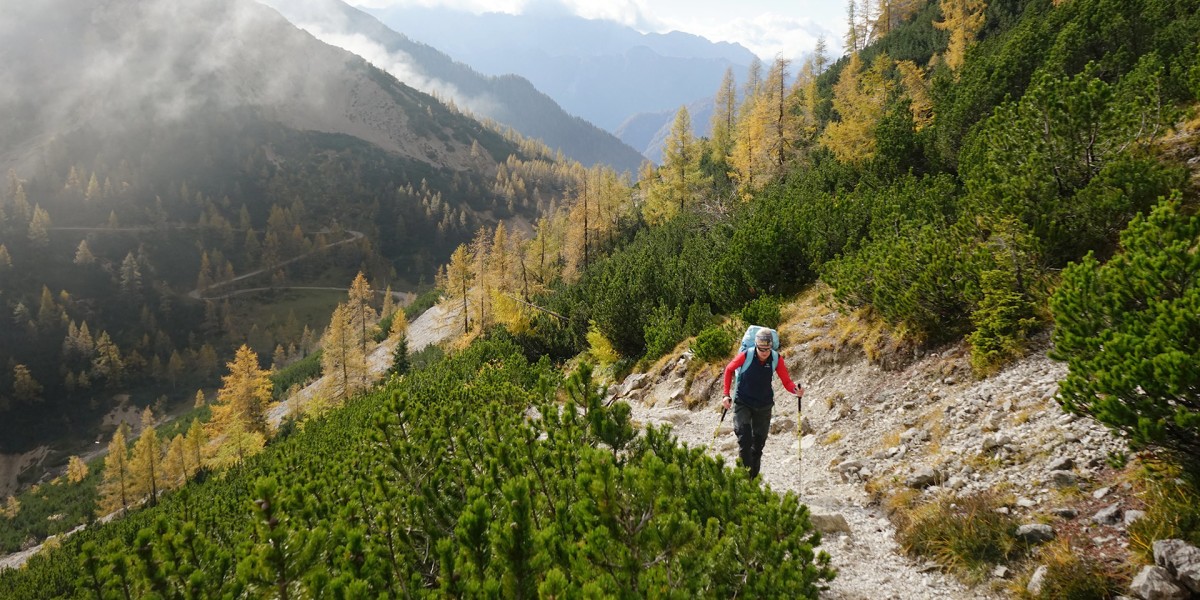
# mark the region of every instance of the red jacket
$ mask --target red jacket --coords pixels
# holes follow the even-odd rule
[[[723,391],[723,396],[729,396],[733,378],[738,368],[742,366],[747,358],[747,354],[755,354],[753,350],[739,353],[726,367],[724,372]],[[791,393],[797,394],[800,388],[792,381],[782,356],[780,355],[776,367],[775,372],[779,377],[785,389]],[[753,360],[758,360],[756,355]]]

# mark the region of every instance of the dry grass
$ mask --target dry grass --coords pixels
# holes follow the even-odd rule
[[[895,447],[900,444],[902,430],[897,429],[884,435],[881,441],[881,448],[884,449]]]
[[[1148,468],[1136,474],[1133,481],[1135,487],[1146,504],[1146,516],[1132,523],[1128,528],[1130,540],[1130,550],[1144,562],[1153,562],[1152,545],[1154,540],[1174,538],[1183,539],[1193,544],[1200,544],[1200,487],[1176,467],[1165,465],[1155,465],[1153,472]]]
[[[935,454],[939,452],[941,447],[941,443],[949,432],[950,427],[946,424],[946,415],[944,406],[940,406],[926,414],[924,420],[928,425],[928,429],[930,433],[929,446],[929,452]]]
[[[833,431],[828,434],[822,439],[820,443],[827,446],[834,444],[841,440],[844,436],[841,431]]]
[[[1113,597],[1121,589],[1120,577],[1108,571],[1103,564],[1089,556],[1078,548],[1072,548],[1068,540],[1060,538],[1044,545],[1038,551],[1037,560],[1029,566],[1027,573],[1012,582],[1009,589],[1013,598],[1068,600],[1101,600]],[[1028,592],[1028,582],[1039,564],[1047,567],[1041,594],[1034,596]]]
[[[818,318],[824,318],[836,311],[824,300],[820,291],[824,284],[819,284],[811,287],[793,300],[781,307],[781,318],[780,331],[788,331],[803,327],[806,321]]]
[[[827,411],[831,410],[835,404],[845,402],[845,395],[841,392],[837,392],[824,398],[824,404]]]
[[[897,507],[891,517],[897,528],[897,539],[907,553],[926,557],[969,580],[982,581],[992,566],[1018,559],[1026,549],[1014,536],[1018,523],[1014,517],[996,511],[1004,503],[999,494],[985,493],[979,495],[964,497],[945,495],[934,500]]]
[[[895,489],[893,493],[885,495],[881,504],[886,514],[890,516],[900,511],[911,510],[916,504],[922,495],[921,491],[902,486]]]

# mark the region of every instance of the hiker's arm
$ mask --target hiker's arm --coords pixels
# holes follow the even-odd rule
[[[728,364],[724,371],[723,384],[723,397],[730,396],[732,380],[736,371],[746,361],[746,353],[740,351],[737,356]]]
[[[803,396],[804,390],[791,380],[789,373],[782,356],[780,356],[776,368],[776,372],[782,382],[785,389],[791,393],[798,396]]]

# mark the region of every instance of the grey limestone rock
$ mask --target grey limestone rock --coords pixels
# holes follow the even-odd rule
[[[1104,525],[1116,525],[1122,522],[1122,511],[1119,504],[1112,504],[1097,512],[1092,518],[1093,522]]]
[[[1134,579],[1130,586],[1130,592],[1135,596],[1144,600],[1186,600],[1189,595],[1187,590],[1173,580],[1167,570],[1158,566],[1145,566]]]
[[[843,515],[835,513],[822,514],[818,513],[812,513],[809,518],[814,528],[826,535],[836,533],[851,534],[850,526]]]
[[[1184,585],[1193,592],[1200,593],[1200,549],[1182,540],[1176,539],[1157,540],[1152,544],[1154,558],[1157,565],[1166,569]]]
[[[1061,457],[1049,463],[1048,468],[1051,471],[1068,471],[1074,468],[1074,462],[1072,458],[1068,457]]]
[[[1057,488],[1063,488],[1073,486],[1078,483],[1078,476],[1074,473],[1068,470],[1055,470],[1050,473],[1050,478]]]
[[[916,489],[922,489],[938,483],[942,480],[941,474],[937,470],[927,467],[918,470],[908,477],[905,481],[905,486]]]
[[[1016,533],[1017,538],[1029,544],[1038,544],[1047,542],[1053,540],[1056,535],[1054,530],[1051,526],[1043,524],[1026,524],[1019,527]]]
[[[1034,596],[1040,596],[1045,585],[1045,579],[1047,571],[1045,564],[1037,567],[1030,579],[1026,589],[1027,589],[1028,593]]]

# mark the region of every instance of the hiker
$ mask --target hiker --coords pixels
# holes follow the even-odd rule
[[[760,470],[762,453],[768,436],[774,402],[772,384],[773,372],[778,375],[785,389],[799,398],[803,396],[804,390],[792,381],[785,365],[778,352],[778,336],[772,329],[761,327],[753,335],[754,343],[752,352],[744,340],[742,349],[724,370],[723,406],[727,411],[733,403],[734,415],[734,431],[738,439],[741,463],[749,470],[751,478],[757,476]],[[738,381],[732,397],[730,388],[736,372]]]

